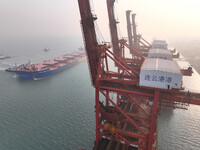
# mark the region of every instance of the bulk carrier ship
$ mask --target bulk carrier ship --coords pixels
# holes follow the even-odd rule
[[[85,51],[83,50],[81,50],[79,51],[61,56],[50,60],[44,61],[40,63],[35,64],[21,65],[17,67],[16,68],[14,72],[16,72],[19,77],[23,79],[33,79],[35,80],[47,77],[51,75],[64,70],[86,59]]]

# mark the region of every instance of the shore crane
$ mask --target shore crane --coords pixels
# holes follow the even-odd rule
[[[94,150],[136,150],[134,149],[143,150],[157,150],[157,120],[162,106],[178,108],[177,103],[181,104],[183,106],[190,104],[200,105],[200,94],[185,91],[181,89],[165,89],[146,87],[139,86],[140,71],[142,63],[144,62],[145,58],[134,46],[127,44],[126,40],[123,39],[119,40],[117,36],[116,20],[114,18],[114,14],[113,7],[115,0],[107,0],[108,13],[109,17],[113,52],[110,50],[110,46],[106,44],[99,44],[97,40],[94,22],[97,18],[96,15],[92,14],[89,0],[78,0],[81,19],[81,24],[86,53],[87,51],[88,61],[92,83],[95,89],[95,101],[96,135]],[[131,52],[132,58],[126,58],[125,54],[126,48]],[[144,45],[146,45],[150,47],[149,43]],[[115,67],[110,64],[113,63]]]

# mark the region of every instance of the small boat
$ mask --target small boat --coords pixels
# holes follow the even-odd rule
[[[5,56],[1,54],[0,56],[0,60],[2,59],[6,59],[11,57],[9,56]]]
[[[49,51],[51,49],[48,48],[46,48],[42,51]]]
[[[17,66],[13,66],[15,67],[5,69],[5,71],[10,72],[16,72],[17,70]]]
[[[16,66],[18,65],[16,63],[15,66],[14,66],[10,68],[5,69],[5,71],[10,72],[16,72],[18,67],[20,67],[25,67],[31,65],[30,59],[29,61],[28,59],[28,63],[19,65],[20,66]]]

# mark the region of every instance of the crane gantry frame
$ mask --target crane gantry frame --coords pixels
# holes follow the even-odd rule
[[[180,89],[174,89],[168,90],[155,88],[141,87],[138,85],[139,73],[141,65],[145,58],[140,52],[145,44],[137,49],[134,48],[127,44],[125,39],[119,40],[117,36],[116,19],[115,21],[113,7],[115,0],[107,0],[108,13],[109,17],[113,52],[110,50],[110,46],[106,44],[98,44],[95,31],[94,22],[97,18],[91,12],[89,0],[78,0],[80,12],[82,28],[85,46],[85,49],[87,53],[92,83],[95,88],[95,101],[96,133],[96,137],[94,149],[140,149],[148,150],[157,149],[157,119],[162,105],[174,107],[176,102],[184,104],[191,104],[200,105],[200,95],[197,93],[190,93],[190,95]],[[126,48],[131,52],[132,58],[126,58],[125,54]],[[117,69],[113,70],[109,62],[112,61]],[[150,45],[146,45],[145,49],[150,48]]]

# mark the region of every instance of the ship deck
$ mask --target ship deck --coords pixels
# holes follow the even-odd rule
[[[85,52],[83,51],[77,51],[79,52],[75,52],[68,54],[66,54],[62,56],[54,58],[53,59],[44,61],[36,64],[32,64],[28,66],[22,67],[21,66],[16,69],[19,71],[24,71],[28,72],[41,71],[48,69],[50,70],[54,70],[59,67],[61,67],[69,63],[73,63],[72,62],[77,60],[83,57],[85,57]]]

